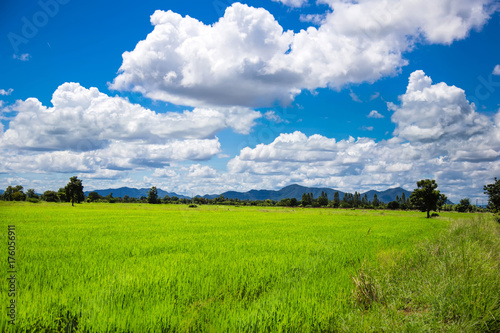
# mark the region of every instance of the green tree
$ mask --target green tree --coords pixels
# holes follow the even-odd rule
[[[67,201],[71,201],[72,205],[73,206],[74,206],[74,202],[81,203],[85,198],[83,191],[84,186],[82,184],[82,180],[78,179],[77,176],[72,176],[74,177],[70,177],[70,180],[64,189],[65,191],[66,199]]]
[[[410,198],[411,204],[416,208],[423,212],[427,212],[427,218],[430,218],[430,210],[436,211],[438,207],[438,203],[441,201],[446,201],[446,197],[440,193],[437,189],[438,185],[435,180],[425,179],[417,182],[417,188],[411,193]]]
[[[49,191],[45,191],[42,196],[42,200],[46,201],[47,202],[55,202],[59,201],[59,198],[57,192],[48,190]]]
[[[114,203],[116,202],[112,192],[111,192],[106,196],[103,198],[107,201],[109,202],[107,203]]]
[[[26,195],[21,191],[15,191],[12,195],[12,200],[15,201],[25,201],[26,199]]]
[[[361,202],[361,196],[359,192],[355,191],[353,199],[353,205],[355,208],[359,208],[358,207]]]
[[[494,178],[494,183],[490,184],[484,186],[483,191],[484,189],[484,194],[488,194],[488,207],[491,211],[496,212],[500,211],[500,180],[497,180],[497,177]]]
[[[277,206],[280,206],[287,207],[291,206],[290,199],[288,198],[283,198],[285,199],[281,199],[277,204]]]
[[[26,194],[28,198],[33,198],[38,199],[39,197],[35,192],[35,190],[33,189],[28,189]]]
[[[334,208],[338,208],[340,204],[340,196],[338,191],[337,190],[334,194],[333,202],[333,206]]]
[[[328,199],[327,195],[323,190],[320,196],[319,195],[318,202],[319,206],[327,206],[328,204]]]
[[[154,186],[149,190],[147,199],[148,203],[153,204],[159,203],[158,202],[158,197],[157,188]]]
[[[97,192],[93,191],[88,194],[87,198],[89,202],[95,202],[102,198],[102,196],[100,196]]]
[[[387,206],[387,208],[392,210],[399,209],[400,207],[400,203],[396,200],[389,202]]]
[[[472,210],[472,207],[470,203],[470,199],[468,198],[463,198],[465,199],[461,199],[459,204],[457,205],[456,210],[459,212],[467,212]]]
[[[446,195],[442,194],[440,194],[440,198],[439,198],[437,203],[437,207],[439,211],[440,213],[443,207],[446,203],[448,199]]]
[[[312,201],[313,199],[312,194],[307,193],[303,193],[301,203],[303,207],[309,206],[312,205]]]
[[[58,192],[57,193],[58,197],[60,202],[66,202],[70,200],[67,200],[66,191],[66,189],[64,188],[59,188]]]
[[[4,200],[7,201],[23,201],[27,198],[23,191],[23,186],[19,185],[13,187],[12,186],[8,186],[5,191],[3,195]]]
[[[377,194],[374,194],[373,202],[372,203],[373,207],[379,207],[380,203],[379,199],[378,198]]]

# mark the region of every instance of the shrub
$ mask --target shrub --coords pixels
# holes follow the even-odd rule
[[[396,201],[393,201],[389,202],[387,206],[389,210],[390,209],[393,210],[398,209],[400,208],[400,204]]]

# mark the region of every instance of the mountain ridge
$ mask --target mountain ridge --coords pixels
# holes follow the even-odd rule
[[[229,191],[222,193],[224,197],[229,199],[252,200],[265,200],[269,199],[277,201],[287,198],[295,198],[301,201],[302,193],[313,193],[313,197],[316,198],[320,196],[321,192],[325,192],[329,200],[333,199],[335,192],[338,192],[341,201],[346,192],[330,188],[322,187],[306,187],[296,184],[291,184],[279,190],[252,190],[245,192]],[[402,197],[403,192],[408,199],[411,193],[411,192],[399,187],[394,188],[390,188],[384,191],[370,190],[361,194],[362,198],[366,193],[369,201],[373,200],[375,193],[379,200],[385,203],[396,200],[396,196]],[[202,197],[209,199],[212,199],[221,195],[221,194],[207,194]]]
[[[326,187],[307,187],[296,184],[292,184],[277,190],[257,190],[253,189],[245,192],[231,191],[227,191],[220,194],[212,194],[198,195],[195,197],[202,197],[208,199],[212,199],[222,195],[228,199],[251,200],[249,201],[271,199],[269,200],[279,201],[286,198],[295,198],[300,201],[303,193],[312,193],[314,198],[318,198],[322,192],[326,193],[329,201],[333,199],[335,192],[338,192],[340,200],[342,200],[346,192]],[[121,187],[119,188],[113,188],[84,191],[86,197],[91,192],[96,192],[102,196],[106,196],[112,193],[114,197],[123,197],[126,195],[132,198],[148,197],[149,188],[139,188]],[[395,187],[382,191],[370,190],[366,192],[360,193],[361,197],[366,194],[369,201],[373,201],[374,195],[377,194],[379,201],[386,203],[396,200],[396,196],[402,197],[403,192],[408,200],[411,192],[399,187]],[[163,198],[166,195],[173,198],[175,196],[181,199],[191,199],[191,197],[171,192],[158,188],[157,191],[159,198]],[[1,195],[4,191],[0,190]]]
[[[112,188],[106,189],[100,189],[88,191],[84,191],[84,193],[87,197],[90,192],[96,192],[100,195],[105,197],[111,193],[113,194],[113,197],[123,197],[127,195],[132,198],[139,198],[143,196],[147,197],[149,192],[150,188],[144,188],[140,189],[125,187],[119,187],[121,188],[110,189]],[[162,198],[166,195],[171,197],[176,196],[179,198],[184,198],[191,199],[189,197],[171,192],[165,191],[161,189],[157,189],[157,193],[160,198]]]

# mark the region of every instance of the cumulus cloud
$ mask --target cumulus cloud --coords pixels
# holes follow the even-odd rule
[[[212,178],[216,176],[217,174],[216,170],[212,168],[209,166],[199,164],[195,164],[190,166],[188,175],[189,177],[198,178]]]
[[[500,65],[496,65],[494,68],[493,73],[493,75],[500,75]]]
[[[49,151],[43,152],[3,150],[3,157],[0,163],[0,173],[19,172],[51,172],[72,173],[76,172],[85,173],[94,173],[100,170],[130,171],[145,168],[163,168],[173,161],[184,161],[188,160],[197,161],[208,160],[220,152],[220,142],[216,139],[201,139],[173,140],[160,144],[145,144],[140,141],[133,142],[113,141],[105,148],[88,151]]]
[[[224,16],[216,23],[208,25],[188,16],[183,17],[170,11],[156,11],[150,18],[155,28],[146,38],[138,43],[133,51],[125,52],[119,74],[109,86],[113,89],[139,92],[150,98],[182,105],[200,106],[215,105],[257,107],[273,105],[277,101],[285,104],[291,102],[303,89],[314,90],[323,86],[338,89],[352,83],[373,82],[385,76],[396,74],[408,62],[403,57],[404,52],[410,51],[416,43],[434,43],[449,44],[456,40],[465,38],[471,29],[480,29],[491,15],[493,0],[427,0],[416,2],[403,2],[395,0],[379,1],[364,0],[356,1],[323,0],[330,8],[318,28],[313,27],[297,32],[285,31],[270,13],[262,8],[254,8],[236,2],[226,9]],[[301,5],[304,1],[285,1],[291,5]]]
[[[411,141],[425,141],[448,140],[454,138],[464,139],[483,132],[491,126],[491,122],[487,117],[476,112],[474,104],[469,103],[463,90],[454,86],[449,86],[445,83],[432,84],[432,80],[423,71],[419,70],[412,73],[409,79],[409,83],[405,94],[401,96],[401,106],[395,109],[391,119],[397,126],[394,134]]]
[[[177,174],[174,169],[169,168],[165,167],[167,168],[159,168],[155,169],[152,175],[154,177],[166,178],[175,177],[177,176]]]
[[[138,43],[134,51],[124,53],[120,72],[111,85],[112,89],[137,91],[151,98],[170,102],[181,105],[203,106],[210,105],[231,105],[258,106],[271,104],[277,99],[288,103],[297,92],[289,82],[298,81],[299,77],[292,72],[284,69],[272,70],[267,66],[276,55],[284,53],[288,50],[293,34],[292,32],[284,32],[282,28],[270,13],[263,9],[256,9],[240,4],[235,4],[227,9],[224,16],[216,23],[210,26],[190,17],[183,17],[170,11],[156,11],[151,17],[151,22],[155,27],[145,40]]]
[[[10,107],[11,111],[19,112],[11,121],[9,127],[0,140],[0,146],[20,149],[54,151],[60,150],[85,151],[105,148],[114,141],[127,142],[140,142],[144,144],[158,144],[169,140],[198,139],[213,138],[216,132],[229,127],[238,132],[247,134],[254,124],[255,119],[261,117],[260,113],[245,108],[229,108],[219,109],[199,108],[181,113],[169,112],[162,114],[146,109],[123,98],[109,96],[100,92],[95,88],[86,89],[77,83],[64,83],[53,93],[52,107],[43,106],[41,102],[35,98],[29,98]]]
[[[51,101],[53,106],[45,106],[36,98],[22,99],[7,107],[14,115],[5,131],[0,125],[0,148],[2,152],[2,158],[0,162],[0,173],[35,172],[73,172],[89,174],[91,178],[116,177],[123,171],[136,171],[140,169],[155,169],[155,176],[172,177],[172,171],[165,171],[171,162],[192,161],[206,161],[221,153],[220,143],[215,133],[230,128],[239,133],[248,134],[256,119],[262,117],[261,113],[243,107],[209,108],[196,108],[191,111],[178,112],[157,113],[120,97],[111,97],[100,92],[95,88],[86,89],[77,83],[64,83],[54,93]],[[205,172],[204,176],[211,175],[210,170],[203,168],[199,172]]]
[[[372,110],[368,115],[367,117],[369,118],[373,118],[380,119],[385,117],[377,111],[376,110]]]

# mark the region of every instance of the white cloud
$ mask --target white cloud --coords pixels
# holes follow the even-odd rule
[[[362,100],[358,97],[360,96],[356,95],[351,89],[349,96],[350,94],[351,99],[355,102],[362,103]]]
[[[307,4],[308,0],[271,0],[275,2],[279,2],[286,6],[288,6],[294,8],[299,8]]]
[[[402,53],[410,51],[416,43],[438,43],[447,44],[466,37],[471,29],[480,29],[490,16],[492,0],[426,0],[417,2],[392,0],[382,1],[362,0],[356,1],[322,0],[331,7],[319,28],[310,27],[297,33],[284,30],[269,12],[238,3],[228,7],[223,17],[213,25],[206,25],[196,19],[181,16],[172,12],[157,11],[150,17],[155,29],[130,52],[125,52],[119,74],[110,86],[112,89],[137,91],[150,98],[182,105],[200,106],[217,105],[256,107],[273,105],[276,101],[287,104],[304,89],[313,90],[323,87],[341,88],[351,83],[372,82],[386,76],[396,74],[407,63]],[[297,5],[303,1],[292,2]]]
[[[308,22],[312,23],[316,25],[320,25],[324,22],[326,18],[326,14],[320,15],[322,14],[310,14],[304,15],[306,14],[301,14],[299,19],[300,19],[301,22]]]
[[[105,172],[105,170],[128,170],[132,171],[144,168],[163,168],[173,161],[199,161],[208,160],[220,152],[220,142],[216,139],[199,139],[173,140],[160,144],[145,144],[140,141],[133,142],[113,141],[105,148],[88,151],[51,151],[47,152],[25,151],[17,151],[4,149],[2,159],[0,163],[0,173],[38,172],[47,173],[51,172],[70,173],[78,172],[85,173]]]
[[[13,90],[12,88],[7,89],[9,90],[0,89],[0,95],[5,96],[12,95],[10,94],[14,91]]]
[[[53,107],[46,107],[35,98],[19,101],[9,108],[13,111],[19,112],[15,118],[11,120],[9,128],[0,139],[0,146],[21,149],[54,151],[59,150],[88,151],[105,148],[113,142],[140,142],[144,144],[160,144],[170,140],[199,139],[209,139],[214,137],[215,133],[229,127],[238,132],[248,134],[256,118],[261,117],[260,113],[244,108],[227,108],[219,109],[199,108],[181,113],[171,112],[159,114],[119,97],[110,97],[100,92],[95,88],[85,89],[77,83],[65,83],[54,92],[52,100]]]
[[[345,191],[364,191],[372,189],[384,190],[390,187],[402,186],[409,190],[414,189],[416,180],[430,177],[436,179],[441,189],[450,197],[456,200],[468,195],[482,197],[482,187],[500,168],[498,161],[500,145],[467,158],[452,158],[461,143],[457,141],[443,149],[434,143],[405,143],[397,138],[377,142],[366,138],[362,138],[337,141],[333,139],[315,135],[308,137],[302,133],[297,132],[290,134],[282,134],[268,145],[258,145],[254,148],[245,148],[228,163],[228,175],[238,179],[242,191],[254,188],[278,188],[293,183],[299,183],[306,186],[330,187]],[[474,152],[470,146],[468,152]]]
[[[14,59],[22,61],[29,61],[31,57],[31,55],[27,53],[19,55],[16,54],[13,54],[13,59]]]
[[[264,118],[275,123],[281,123],[285,121],[278,115],[273,111],[268,111],[264,114]]]
[[[377,111],[376,110],[372,110],[368,115],[367,117],[369,118],[373,118],[380,119],[385,117]]]
[[[492,74],[495,75],[500,75],[500,65],[496,65],[494,69]]]
[[[270,13],[263,9],[256,9],[240,4],[235,4],[226,10],[225,15],[216,23],[210,26],[189,17],[183,17],[170,11],[156,11],[151,17],[151,22],[155,27],[145,40],[138,43],[134,51],[124,53],[120,72],[111,85],[112,89],[137,91],[151,98],[170,102],[181,105],[203,106],[210,105],[237,105],[252,106],[267,105],[278,99],[285,103],[290,102],[294,94],[299,93],[287,82],[299,80],[292,72],[281,69],[272,72],[268,67],[269,62],[278,54],[286,52],[293,36],[293,32],[285,32]]]
[[[486,116],[476,113],[474,104],[469,103],[463,90],[454,86],[449,86],[445,83],[432,84],[432,79],[419,69],[411,74],[406,93],[400,97],[402,106],[395,108],[391,119],[397,126],[394,134],[411,141],[425,141],[448,140],[452,138],[464,139],[483,132],[492,126]]]
[[[177,174],[173,169],[169,168],[165,167],[167,168],[159,168],[155,169],[152,175],[154,177],[169,178],[178,176],[177,175]]]
[[[189,177],[198,178],[212,178],[216,176],[217,174],[216,170],[212,168],[209,166],[203,166],[199,164],[195,164],[190,166],[188,175]]]
[[[144,108],[119,97],[111,97],[100,92],[95,88],[86,89],[76,83],[65,83],[54,92],[51,107],[44,106],[36,97],[18,101],[13,105],[8,106],[9,110],[17,113],[10,121],[8,129],[3,132],[3,124],[0,128],[0,148],[2,155],[0,162],[0,173],[20,173],[24,172],[45,173],[74,173],[89,174],[88,178],[101,179],[107,178],[113,179],[123,175],[122,171],[136,172],[141,169],[156,169],[154,176],[161,177],[172,177],[174,171],[165,169],[171,162],[182,161],[205,161],[221,153],[220,141],[215,135],[219,131],[230,128],[240,133],[249,133],[256,119],[263,116],[258,112],[244,108],[196,108],[192,111],[159,113]]]

